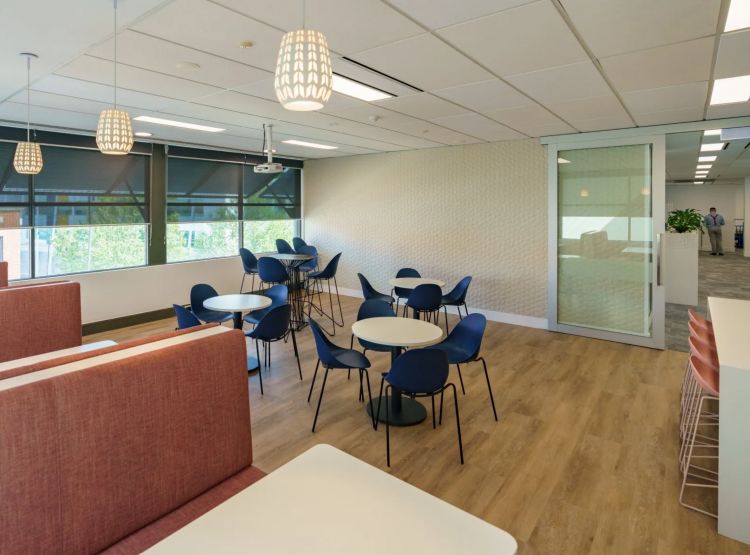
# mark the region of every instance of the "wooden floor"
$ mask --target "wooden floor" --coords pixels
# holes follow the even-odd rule
[[[717,535],[716,520],[681,507],[678,502],[679,485],[677,427],[680,383],[686,358],[685,353],[653,350],[489,322],[482,352],[488,363],[500,421],[494,422],[480,363],[462,368],[467,391],[459,400],[466,464],[460,466],[451,404],[441,427],[433,431],[430,418],[418,426],[392,429],[392,468],[386,469],[384,427],[374,431],[358,397],[358,381],[347,381],[345,370],[330,373],[315,435],[310,432],[316,404],[305,401],[317,358],[310,330],[299,332],[304,382],[299,381],[290,344],[274,344],[272,369],[264,374],[265,396],[260,395],[257,376],[249,378],[255,465],[270,472],[316,443],[329,443],[510,532],[518,539],[521,554],[601,553],[716,554],[750,553],[750,547]],[[174,328],[174,320],[165,320],[86,337],[87,342],[108,338],[120,341]],[[367,353],[373,365],[370,376],[375,395],[380,382],[380,372],[388,369],[388,354]],[[346,321],[350,326],[361,300],[342,296]],[[387,525],[387,515],[369,515],[363,502],[363,519]],[[338,331],[334,341],[349,346],[349,326]],[[450,378],[458,383],[454,366]],[[313,400],[317,400],[320,375]]]

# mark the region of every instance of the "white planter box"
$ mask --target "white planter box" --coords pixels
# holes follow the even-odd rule
[[[666,290],[666,302],[694,306],[698,305],[698,255],[700,239],[700,232],[691,233],[667,233],[663,234],[662,257],[662,268],[664,272],[664,283]]]

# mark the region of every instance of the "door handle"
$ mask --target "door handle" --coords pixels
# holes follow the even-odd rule
[[[663,285],[662,280],[662,237],[663,233],[657,233],[656,238],[656,285],[659,286]]]

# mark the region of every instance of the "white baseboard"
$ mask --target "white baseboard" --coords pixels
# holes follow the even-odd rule
[[[484,315],[488,320],[503,323],[539,329],[548,329],[548,319],[542,318],[488,310],[474,307],[468,307],[469,313],[479,313]],[[339,294],[356,298],[363,298],[362,290],[339,287]],[[452,314],[457,314],[457,307],[448,307],[448,312]]]

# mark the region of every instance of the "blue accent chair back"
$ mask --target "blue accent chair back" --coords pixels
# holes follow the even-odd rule
[[[284,239],[277,239],[276,244],[277,252],[280,254],[294,254],[294,250],[290,244]]]
[[[361,284],[361,286],[364,298],[367,300],[374,298],[382,294],[378,293],[362,273],[358,273],[357,275]]]
[[[331,342],[315,320],[310,317],[309,322],[310,328],[313,334],[316,346],[318,357],[324,366],[334,368],[342,368],[347,367],[340,364],[336,358],[333,351],[339,348]]]
[[[437,349],[427,348],[423,349],[410,349],[399,356],[385,377],[387,382],[407,393],[420,394],[431,394],[441,389],[446,383],[449,373],[449,365],[446,353]]]
[[[469,286],[472,280],[472,276],[466,276],[460,280],[454,288],[447,294],[443,298],[444,303],[449,304],[464,304]]]
[[[438,310],[442,303],[442,290],[438,285],[432,284],[422,284],[413,289],[407,300],[406,305],[416,310],[425,312]]]
[[[308,244],[300,237],[293,237],[292,240],[293,247],[296,252],[300,252],[300,248],[305,246]]]
[[[486,317],[478,312],[467,316],[457,324],[447,337],[441,344],[447,344],[455,349],[457,353],[463,353],[466,357],[462,360],[456,360],[455,363],[459,363],[468,362],[476,358],[479,354],[483,337],[486,327]]]
[[[416,269],[410,268],[401,268],[396,274],[396,278],[407,277],[416,277],[418,278],[422,276]],[[412,291],[412,289],[405,288],[401,287],[395,287],[394,291],[397,297],[404,298],[408,298]]]
[[[201,325],[200,320],[189,310],[182,306],[177,304],[173,304],[173,308],[177,319],[178,329],[184,329]]]
[[[289,280],[289,275],[283,264],[278,260],[272,257],[264,256],[258,260],[258,270],[260,278],[263,282],[272,283],[281,283]]]
[[[324,269],[311,275],[313,277],[319,279],[331,279],[335,278],[340,258],[343,253],[337,253],[329,262]]]
[[[369,300],[365,300],[359,307],[356,321],[377,317],[395,317],[395,313],[392,307],[387,302],[376,299]]]
[[[291,306],[288,304],[283,304],[269,309],[267,313],[263,316],[257,326],[246,336],[263,341],[274,341],[283,337],[288,332],[291,316]]]
[[[247,273],[257,273],[258,269],[258,260],[251,251],[245,248],[240,248],[239,253],[243,266],[244,271]]]
[[[307,261],[300,265],[299,269],[304,272],[308,272],[313,271],[317,268],[318,262],[318,252],[316,247],[308,245],[305,245],[300,247],[296,250],[298,254],[308,255],[313,257],[311,260]]]
[[[264,292],[263,295],[268,297],[272,300],[272,304],[269,307],[251,312],[244,316],[244,320],[249,323],[257,325],[264,316],[271,310],[288,302],[288,287],[283,284],[275,284]]]
[[[218,292],[211,286],[207,284],[196,284],[191,288],[190,299],[191,309],[194,315],[204,322],[224,322],[232,317],[231,313],[214,311],[204,307],[203,302],[207,299],[218,295]]]

